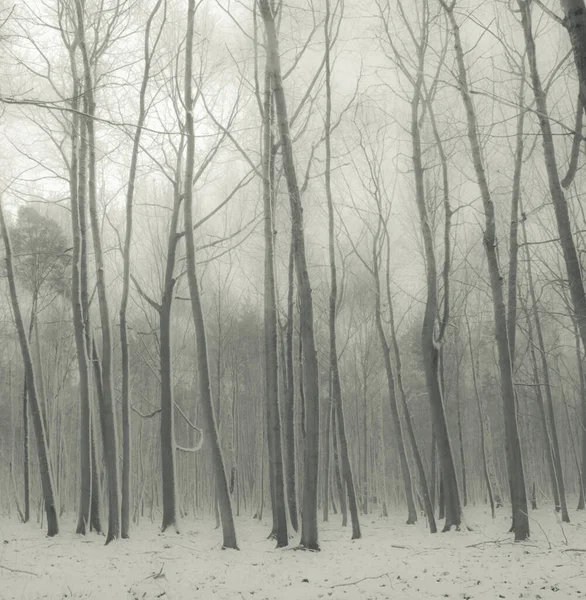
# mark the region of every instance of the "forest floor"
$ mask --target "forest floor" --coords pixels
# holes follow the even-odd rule
[[[37,525],[23,525],[7,518],[0,519],[0,600],[33,600],[155,600],[314,600],[390,599],[395,600],[438,598],[495,600],[499,599],[566,600],[586,597],[586,513],[571,512],[572,523],[562,525],[553,511],[545,507],[531,513],[531,540],[516,545],[508,532],[508,509],[500,509],[494,522],[485,506],[466,509],[466,518],[473,531],[429,535],[423,518],[414,526],[406,526],[403,514],[384,518],[362,517],[363,539],[351,542],[349,529],[342,529],[336,514],[321,529],[321,553],[274,549],[274,542],[266,539],[268,522],[261,524],[249,517],[236,518],[241,552],[220,549],[221,536],[211,520],[184,520],[181,535],[170,533],[159,535],[156,526],[145,521],[132,531],[131,539],[103,546],[104,539],[93,535],[84,539],[73,534],[74,518],[62,518],[62,535],[47,539]]]

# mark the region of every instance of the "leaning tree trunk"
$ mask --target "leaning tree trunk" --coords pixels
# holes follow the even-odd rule
[[[271,494],[274,531],[278,547],[288,546],[286,501],[285,497],[279,400],[278,371],[277,306],[274,265],[273,177],[272,160],[273,137],[271,133],[273,106],[271,74],[267,64],[265,79],[263,126],[263,190],[265,255],[264,256],[264,330],[265,384],[264,388],[267,413],[267,434],[269,457],[269,470],[273,489]]]
[[[264,22],[267,39],[267,62],[273,85],[277,122],[279,128],[284,170],[287,183],[291,209],[292,227],[294,238],[295,262],[300,300],[300,330],[303,352],[303,371],[305,402],[304,477],[301,537],[300,543],[303,548],[319,550],[317,508],[318,490],[319,446],[319,370],[313,322],[313,303],[306,256],[304,230],[300,192],[298,185],[281,71],[277,32],[273,12],[269,0],[260,0],[260,10]]]
[[[340,377],[338,356],[336,319],[338,308],[338,286],[335,247],[335,237],[334,206],[331,185],[331,118],[332,109],[330,45],[330,0],[326,0],[326,17],[324,22],[325,44],[326,102],[325,131],[325,183],[328,212],[328,246],[330,269],[329,326],[329,357],[331,381],[331,397],[330,401],[333,405],[333,411],[337,411],[342,468],[342,472],[348,498],[352,527],[352,540],[361,538],[357,499],[347,442],[342,391]],[[329,434],[325,442],[329,450]],[[340,503],[346,508],[345,497]],[[325,484],[327,490],[329,483],[327,478]],[[327,503],[327,494],[324,499]]]
[[[420,123],[420,104],[423,81],[423,72],[421,68],[415,84],[411,106],[411,131],[415,185],[415,197],[419,213],[426,260],[427,294],[421,338],[425,376],[441,468],[446,513],[445,518],[444,531],[448,531],[454,526],[459,529],[462,521],[462,510],[453,453],[448,430],[442,390],[439,377],[439,351],[435,337],[438,308],[437,273],[433,236],[428,218],[424,184],[424,170],[422,162]],[[420,63],[424,60],[420,52]]]
[[[193,45],[196,4],[195,0],[188,0],[186,45],[185,54],[185,77],[184,86],[185,128],[187,141],[184,186],[184,215],[186,262],[187,277],[190,294],[192,311],[195,328],[200,398],[210,447],[223,533],[223,547],[227,548],[238,549],[228,483],[215,416],[211,389],[210,374],[204,317],[196,269],[195,247],[193,228],[193,184],[195,153],[195,138],[192,89],[193,81]]]
[[[17,293],[13,267],[13,259],[10,239],[4,216],[2,202],[0,199],[0,226],[4,242],[5,252],[6,274],[8,282],[13,314],[17,329],[23,359],[27,390],[35,433],[44,504],[47,520],[47,534],[51,537],[59,533],[58,519],[54,495],[51,468],[49,457],[45,428],[39,404],[35,379],[34,367],[24,324],[20,310]]]
[[[517,418],[516,401],[507,326],[507,317],[504,299],[503,282],[498,261],[495,210],[485,173],[475,110],[470,92],[459,28],[455,19],[453,2],[449,7],[444,0],[440,0],[449,20],[454,38],[459,87],[467,118],[468,134],[474,168],[482,199],[485,217],[484,245],[488,266],[493,304],[495,327],[495,335],[497,348],[505,429],[505,443],[509,482],[512,504],[512,528],[517,542],[529,538],[529,522],[523,462]]]
[[[545,162],[551,198],[554,208],[561,247],[566,267],[574,312],[583,345],[586,348],[586,296],[581,271],[581,267],[574,241],[568,205],[562,189],[557,166],[553,136],[548,111],[546,95],[537,67],[537,53],[532,30],[530,3],[525,0],[517,0],[520,11],[532,84],[541,131]],[[580,94],[584,105],[586,97],[584,84],[586,80],[584,76],[586,65],[584,61],[586,44],[583,27],[586,16],[583,11],[584,2],[580,0],[562,0],[567,16],[567,24],[572,42],[580,81]]]
[[[395,363],[395,369],[398,389],[413,456],[417,470],[423,502],[423,506],[431,533],[437,533],[437,528],[434,513],[434,508],[426,474],[420,450],[417,441],[411,417],[407,403],[406,392],[403,384],[402,371],[402,361],[396,333],[393,307],[390,284],[390,248],[387,238],[386,292],[389,309],[389,321],[391,339],[393,347]]]

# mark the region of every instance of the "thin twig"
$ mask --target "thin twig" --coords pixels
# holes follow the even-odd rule
[[[5,565],[0,565],[0,569],[3,569],[11,572],[32,575],[36,577],[40,576],[36,573],[30,571],[18,569],[16,569],[4,566]]]
[[[347,586],[354,585],[367,580],[374,580],[379,579],[384,577],[388,577],[390,582],[390,576],[388,572],[377,576],[373,576],[365,577],[361,579],[345,583],[337,584],[329,587],[333,588]]]

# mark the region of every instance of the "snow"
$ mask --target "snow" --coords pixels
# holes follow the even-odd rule
[[[274,548],[274,542],[266,539],[268,522],[261,524],[249,517],[236,518],[241,552],[220,549],[221,532],[214,530],[213,519],[183,521],[181,536],[174,533],[159,534],[155,524],[143,523],[132,531],[132,538],[104,546],[104,538],[92,535],[85,538],[73,534],[75,517],[61,519],[62,534],[49,540],[35,524],[24,525],[6,518],[0,520],[0,596],[1,600],[70,599],[117,600],[233,600],[390,599],[395,600],[436,598],[496,600],[500,598],[537,600],[586,598],[586,513],[572,513],[572,524],[561,524],[553,511],[545,507],[531,513],[532,538],[526,543],[514,543],[508,531],[508,509],[500,509],[494,522],[485,506],[468,508],[465,518],[474,531],[428,534],[423,517],[415,527],[404,524],[404,514],[387,518],[362,517],[363,539],[351,542],[349,529],[341,529],[338,515],[331,515],[331,522],[320,527],[321,553]]]

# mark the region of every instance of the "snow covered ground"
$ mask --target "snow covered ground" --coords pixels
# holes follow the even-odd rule
[[[508,531],[508,510],[502,508],[494,522],[484,506],[466,510],[467,522],[475,531],[429,535],[423,519],[415,526],[405,526],[403,515],[383,518],[363,518],[363,540],[349,541],[349,531],[341,528],[336,514],[321,530],[321,553],[274,549],[274,542],[266,539],[267,526],[245,516],[236,520],[241,551],[220,550],[220,533],[213,530],[213,520],[184,521],[182,535],[171,534],[159,535],[155,525],[143,524],[132,532],[132,539],[103,546],[103,539],[92,535],[85,539],[73,535],[74,518],[62,519],[62,535],[49,540],[36,525],[23,525],[9,519],[0,520],[0,596],[1,600],[72,599],[115,600],[197,600],[234,599],[238,600],[389,599],[395,600],[436,598],[496,600],[500,599],[567,600],[586,597],[586,514],[573,512],[571,524],[562,526],[549,507],[531,513],[532,538],[526,543],[514,544]]]

